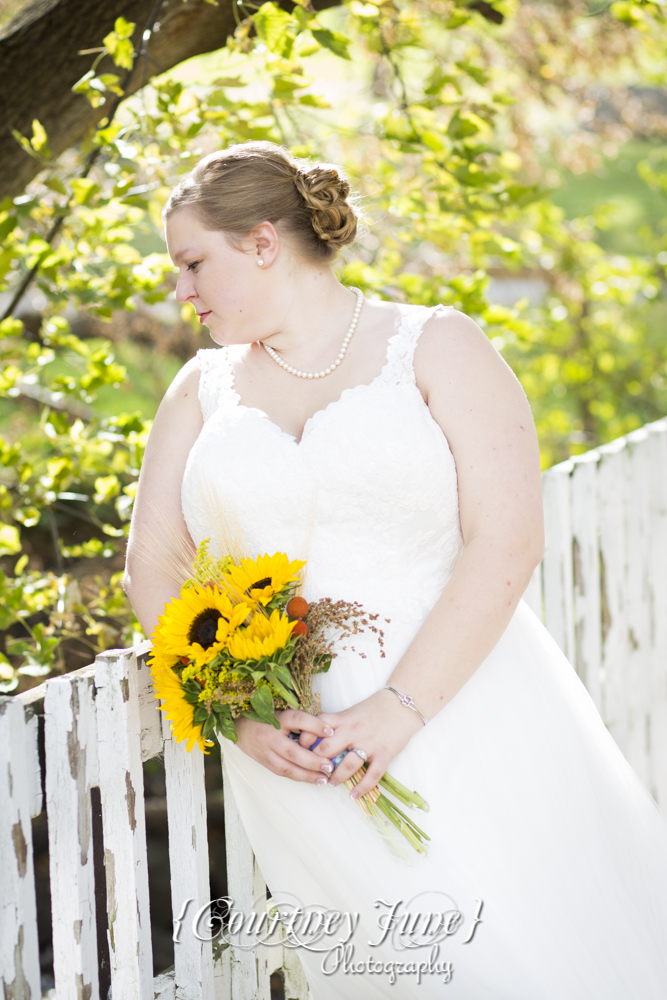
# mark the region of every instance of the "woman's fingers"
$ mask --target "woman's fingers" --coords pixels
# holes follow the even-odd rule
[[[351,793],[354,797],[358,797],[371,791],[378,783],[385,773],[386,768],[382,763],[378,762],[372,761],[362,778],[355,787]]]
[[[315,784],[319,783],[323,785],[327,783],[327,775],[310,770],[291,762],[274,751],[270,750],[267,756],[267,765],[274,773],[292,780]]]
[[[295,741],[286,736],[275,743],[272,749],[281,757],[289,762],[307,770],[316,772],[327,775],[332,774],[333,766],[328,759],[324,760],[311,751],[301,746]]]
[[[314,738],[320,737],[324,738],[333,735],[333,727],[327,722],[318,717],[303,711],[289,709],[279,713],[281,727],[293,732],[302,731],[309,733],[314,734]]]
[[[335,785],[341,784],[362,767],[363,763],[362,759],[355,753],[349,752],[337,766],[331,775],[330,782]]]

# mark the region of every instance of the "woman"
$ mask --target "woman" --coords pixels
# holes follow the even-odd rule
[[[168,250],[179,271],[176,299],[192,305],[220,348],[201,351],[177,376],[158,409],[141,472],[128,553],[127,591],[147,635],[179,587],[140,556],[160,533],[188,545],[219,534],[215,511],[221,511],[253,555],[277,551],[308,559],[304,597],[357,600],[383,620],[385,657],[371,634],[358,637],[316,681],[324,711],[317,717],[296,710],[280,713],[280,730],[244,718],[237,722],[238,744],[222,743],[229,779],[253,849],[273,897],[351,915],[348,931],[299,951],[316,999],[439,996],[469,1000],[659,1000],[667,992],[667,822],[616,746],[576,673],[521,597],[544,549],[538,443],[527,400],[516,378],[473,320],[451,307],[429,308],[362,299],[337,281],[331,266],[339,249],[355,238],[356,218],[347,183],[334,166],[302,164],[271,143],[246,143],[206,157],[173,192],[165,210]],[[431,803],[418,821],[431,838],[427,855],[409,867],[392,853],[341,786],[364,762],[370,762],[356,794],[371,790],[386,769]],[[418,922],[426,913],[459,913],[439,936]],[[334,771],[329,758],[353,748]]]

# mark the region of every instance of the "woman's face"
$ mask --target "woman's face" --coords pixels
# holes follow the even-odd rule
[[[166,236],[168,251],[172,261],[179,270],[176,291],[177,302],[193,304],[203,326],[207,326],[214,341],[219,344],[250,343],[258,339],[266,322],[266,312],[261,306],[267,290],[262,284],[263,275],[257,261],[260,255],[253,243],[249,241],[248,252],[241,252],[230,246],[222,232],[204,229],[192,208],[184,207],[173,212],[166,221]]]

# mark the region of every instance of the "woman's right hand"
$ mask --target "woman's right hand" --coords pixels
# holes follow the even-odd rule
[[[276,712],[276,717],[280,725],[280,730],[264,723],[245,718],[237,719],[235,723],[238,736],[238,747],[249,756],[276,774],[297,781],[321,784],[327,784],[329,775],[333,772],[333,765],[327,760],[300,745],[288,736],[290,732],[305,731],[319,737],[333,736],[334,730],[320,719],[305,712],[290,709]]]

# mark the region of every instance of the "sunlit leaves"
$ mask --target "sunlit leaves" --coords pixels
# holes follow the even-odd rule
[[[113,31],[108,34],[103,40],[104,46],[116,65],[127,70],[131,70],[133,66],[134,52],[131,38],[135,28],[135,24],[127,21],[122,17],[118,17],[115,22]]]

